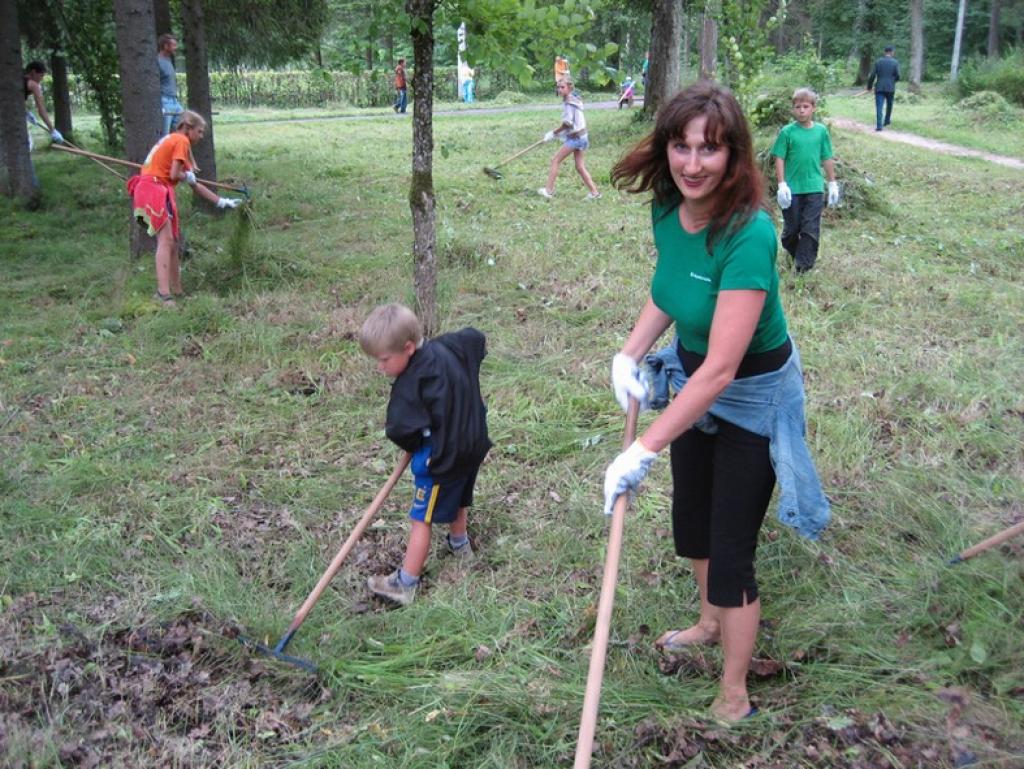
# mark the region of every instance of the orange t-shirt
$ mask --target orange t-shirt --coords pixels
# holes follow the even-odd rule
[[[402,65],[397,65],[395,71],[395,87],[399,89],[406,88],[406,76],[405,67]]]
[[[152,176],[160,179],[172,185],[177,185],[177,180],[171,180],[171,168],[174,160],[181,161],[185,171],[192,170],[193,160],[191,150],[191,144],[187,136],[179,132],[175,132],[165,136],[152,148],[147,157],[140,172],[141,175]]]

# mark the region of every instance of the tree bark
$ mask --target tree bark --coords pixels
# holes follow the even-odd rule
[[[53,118],[55,126],[66,139],[73,140],[73,127],[66,58],[60,53],[54,50],[50,55],[51,88],[54,107]]]
[[[998,58],[1000,45],[1000,22],[1001,0],[990,0],[990,12],[987,45],[987,54],[990,59]]]
[[[644,111],[647,116],[653,118],[661,104],[666,102],[679,90],[680,76],[679,52],[681,33],[681,0],[653,0],[652,5],[652,28],[648,80],[644,97]]]
[[[169,0],[153,0],[154,22],[154,29],[155,37],[159,37],[162,34],[174,34],[173,29],[172,14],[171,16]]]
[[[143,163],[151,148],[160,137],[162,125],[159,89],[159,77],[156,59],[156,42],[152,4],[130,0],[114,0],[115,29],[118,49],[125,136],[125,151],[128,161]],[[156,243],[130,218],[130,250],[133,257],[137,257],[144,251],[152,250]]]
[[[923,75],[924,53],[923,10],[924,0],[911,0],[910,5],[911,40],[911,50],[909,90],[914,93],[920,93]]]
[[[717,19],[706,10],[702,17],[700,78],[704,80],[711,80],[715,78],[717,67],[717,50],[718,38]]]
[[[35,183],[28,145],[22,62],[17,7],[14,0],[0,0],[0,153],[2,160],[0,167],[0,191],[8,197],[30,202],[38,200],[38,190]]]
[[[437,277],[436,252],[436,217],[432,170],[433,140],[432,136],[433,62],[434,37],[433,18],[437,0],[406,0],[406,11],[412,21],[412,37],[414,56],[414,71],[412,80],[413,102],[413,132],[412,177],[409,199],[413,222],[414,287],[418,314],[427,335],[433,335],[439,327],[436,293]]]
[[[181,16],[183,36],[186,48],[186,80],[188,100],[187,107],[203,116],[207,124],[204,139],[193,147],[193,151],[203,178],[213,181],[217,180],[214,131],[208,64],[208,53],[205,35],[205,19],[201,0],[181,0]],[[215,210],[213,205],[197,193],[193,191],[193,203],[209,211]]]
[[[871,51],[863,42],[863,36],[868,0],[858,0],[853,29],[853,41],[848,59],[858,59],[858,69],[854,85],[861,86],[865,84],[871,70]]]

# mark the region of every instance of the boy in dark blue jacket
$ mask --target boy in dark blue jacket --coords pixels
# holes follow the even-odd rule
[[[393,378],[384,431],[389,439],[413,455],[411,464],[415,485],[414,498],[410,511],[411,531],[402,567],[390,574],[369,577],[368,586],[373,593],[404,605],[413,601],[430,548],[432,523],[448,524],[447,546],[456,557],[467,559],[474,555],[467,533],[467,508],[471,506],[477,473],[491,445],[487,432],[486,413],[479,386],[479,369],[487,350],[484,334],[470,327],[425,341],[420,321],[410,309],[400,304],[385,304],[374,309],[363,324],[358,338],[363,351],[377,360],[378,371]]]

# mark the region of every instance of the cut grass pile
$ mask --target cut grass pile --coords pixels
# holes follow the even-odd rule
[[[411,301],[410,121],[394,117],[218,127],[218,166],[254,190],[253,229],[240,249],[231,246],[238,212],[218,219],[183,206],[192,255],[183,272],[188,296],[174,312],[154,307],[152,263],[127,261],[124,190],[82,159],[36,155],[47,202],[40,213],[0,209],[0,508],[6,557],[0,571],[0,741],[12,766],[553,767],[572,763],[604,549],[600,475],[620,444],[623,421],[608,388],[609,365],[647,294],[653,263],[648,208],[607,188],[607,170],[640,130],[624,112],[593,110],[588,166],[606,194],[594,203],[567,166],[551,202],[536,195],[551,154],[541,149],[505,166],[499,183],[479,171],[538,138],[559,113],[552,110],[438,117],[434,124],[441,304],[444,330],[474,324],[489,336],[482,378],[495,446],[481,473],[469,529],[480,557],[471,567],[433,558],[415,604],[394,611],[367,596],[365,577],[394,567],[404,550],[409,484],[401,483],[288,649],[319,664],[319,678],[249,655],[231,637],[240,630],[273,644],[392,468],[397,453],[381,434],[388,387],[354,341],[362,317],[381,300]],[[764,618],[750,690],[763,715],[728,731],[706,719],[720,662],[719,651],[660,660],[650,645],[663,629],[693,620],[698,604],[687,565],[671,555],[668,463],[660,460],[629,516],[598,727],[596,767],[951,767],[974,756],[978,766],[1019,767],[1024,761],[1024,542],[1016,541],[952,569],[948,556],[1024,517],[1024,363],[1019,172],[838,132],[836,156],[876,181],[890,209],[826,222],[818,268],[798,280],[780,257],[786,310],[806,368],[810,444],[834,509],[834,521],[820,543],[808,543],[769,520],[757,555]]]

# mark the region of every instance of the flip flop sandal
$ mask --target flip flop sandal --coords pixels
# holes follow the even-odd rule
[[[674,638],[688,629],[682,629],[671,633],[664,642],[654,644],[655,649],[663,653],[672,653],[681,652],[689,648],[703,646],[709,646],[717,644],[717,640],[713,641],[697,642],[673,642]]]
[[[174,298],[172,295],[166,294],[157,291],[153,293],[153,298],[160,302],[167,307],[176,307],[176,303]]]

